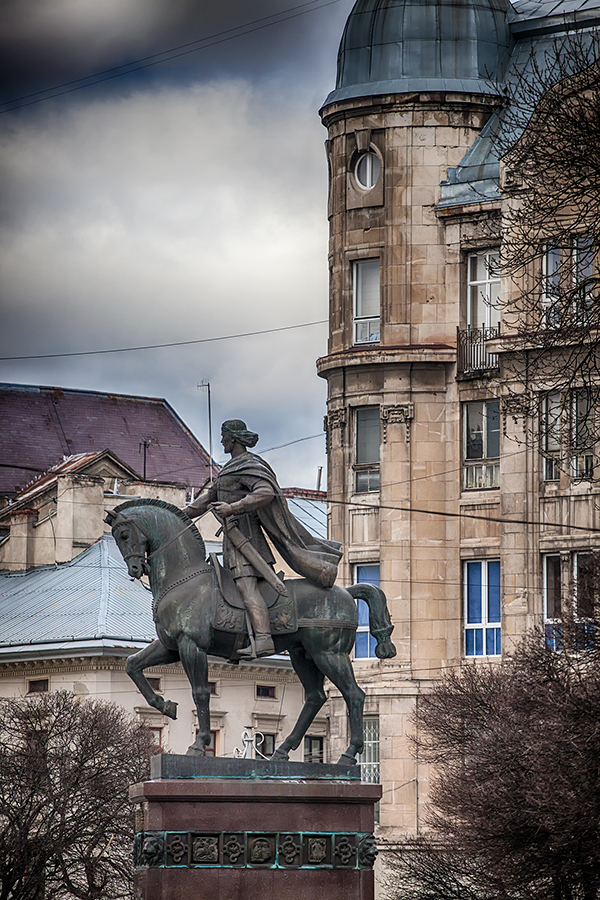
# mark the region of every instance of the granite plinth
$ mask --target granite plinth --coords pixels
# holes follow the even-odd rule
[[[310,765],[265,761],[212,759],[164,756],[154,766],[155,779],[132,787],[130,793],[136,809],[135,875],[136,897],[140,900],[238,900],[295,900],[304,894],[314,900],[373,900],[374,805],[381,795],[381,786],[360,783],[354,770],[348,775],[343,767]],[[327,770],[319,778],[315,769],[336,770],[337,779]],[[302,778],[299,773],[308,767],[311,778]],[[180,772],[176,777],[168,778],[167,772]],[[259,763],[268,776],[260,777]],[[232,770],[228,764],[243,764]]]
[[[319,780],[343,780],[360,781],[360,767],[356,765],[346,765],[294,762],[265,759],[240,759],[168,754],[158,754],[151,759],[151,779],[204,778],[232,778],[302,780],[310,781]]]

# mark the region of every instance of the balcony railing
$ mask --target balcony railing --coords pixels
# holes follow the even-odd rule
[[[500,334],[500,326],[485,327],[477,328],[469,326],[465,329],[457,328],[457,374],[463,376],[475,375],[491,370],[498,369],[498,354],[487,353],[485,347],[486,341],[498,338]]]

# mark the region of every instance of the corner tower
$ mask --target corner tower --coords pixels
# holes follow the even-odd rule
[[[328,132],[329,202],[330,333],[327,355],[318,361],[318,373],[328,381],[327,425],[332,538],[344,544],[343,582],[378,580],[389,599],[399,657],[384,664],[375,659],[367,633],[358,636],[356,670],[367,695],[366,712],[373,753],[379,754],[384,795],[381,807],[380,834],[418,833],[428,779],[413,758],[406,735],[417,692],[445,666],[458,664],[463,656],[458,519],[461,485],[459,390],[456,377],[457,328],[465,318],[460,296],[466,262],[457,235],[460,224],[443,216],[441,183],[457,168],[500,103],[493,84],[502,77],[511,50],[507,0],[358,0],[350,14],[339,49],[337,87],[327,98],[320,114]],[[490,212],[486,196],[476,196],[476,206]]]

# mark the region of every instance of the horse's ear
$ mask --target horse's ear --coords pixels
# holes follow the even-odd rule
[[[114,522],[117,517],[117,514],[115,510],[108,510],[106,516],[104,520],[105,523],[112,527]]]

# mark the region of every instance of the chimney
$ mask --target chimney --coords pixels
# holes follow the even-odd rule
[[[38,510],[24,508],[10,512],[10,554],[9,569],[16,571],[21,571],[31,568],[34,564],[34,536],[33,527],[38,518]]]

